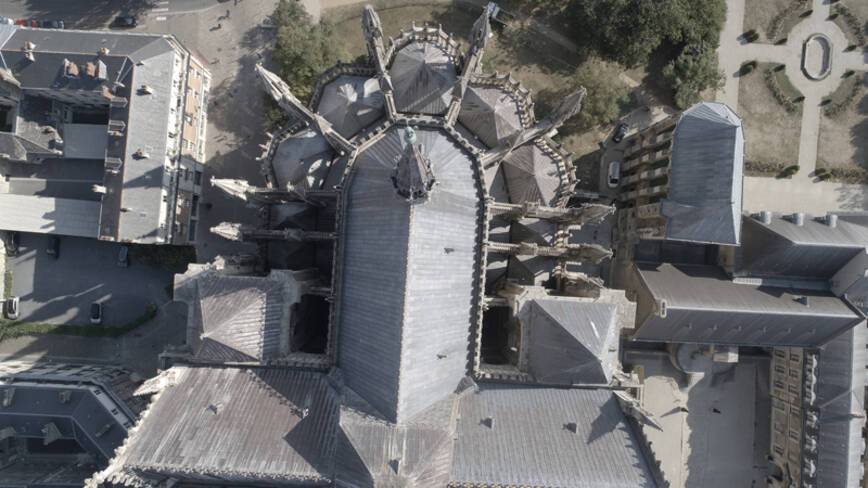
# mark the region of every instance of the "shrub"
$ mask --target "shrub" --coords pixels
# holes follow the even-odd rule
[[[783,27],[789,22],[791,18],[797,14],[808,5],[809,0],[793,0],[787,7],[775,16],[769,28],[768,35],[769,39],[777,39],[782,33]]]
[[[857,40],[857,45],[851,45],[847,47],[847,50],[852,50],[858,47],[866,44],[866,36],[863,22],[844,5],[835,5],[833,9],[833,15],[842,17],[847,30],[849,30],[851,35]]]
[[[279,67],[279,75],[289,86],[295,96],[304,102],[309,98],[314,82],[321,72],[346,56],[331,39],[333,32],[332,26],[326,23],[312,24],[312,19],[299,1],[281,0],[271,17],[277,31],[273,58]]]
[[[617,65],[594,58],[582,64],[576,71],[574,76],[575,84],[583,87],[587,90],[587,94],[582,103],[582,110],[573,118],[567,122],[567,130],[585,130],[600,125],[612,123],[619,118],[621,106],[627,102],[630,88],[618,78],[621,70]]]
[[[742,64],[739,70],[739,74],[743,76],[749,74],[755,70],[758,64],[754,59],[753,61],[749,61]]]

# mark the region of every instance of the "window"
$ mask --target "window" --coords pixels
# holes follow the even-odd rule
[[[202,171],[196,170],[194,174],[194,183],[196,186],[200,186],[202,182],[202,178],[203,174]]]
[[[198,215],[199,197],[198,195],[193,195],[191,203],[191,216],[195,217]]]

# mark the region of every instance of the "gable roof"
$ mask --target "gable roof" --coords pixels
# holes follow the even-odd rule
[[[728,245],[738,245],[740,241],[743,175],[744,143],[741,121],[726,105],[706,102],[695,105],[683,113],[675,129],[672,147],[668,195],[662,202],[661,212],[667,218],[666,239]]]
[[[610,390],[538,388],[501,384],[480,384],[478,391],[462,395],[460,399],[451,486],[522,486],[576,488],[647,488],[656,486],[649,466],[642,452],[640,443]]]
[[[639,310],[646,310],[646,315],[637,317],[637,322],[642,322],[634,336],[637,340],[761,346],[819,346],[847,330],[864,321],[864,316],[840,298],[826,291],[771,287],[753,282],[735,282],[729,279],[720,268],[713,266],[636,263],[635,268],[640,281]]]

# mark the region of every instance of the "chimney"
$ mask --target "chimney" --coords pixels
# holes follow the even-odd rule
[[[485,417],[481,422],[481,424],[489,428],[489,429],[493,429],[494,424],[494,420],[493,417]]]
[[[26,51],[25,54],[25,59],[26,59],[32,62],[35,62],[35,56],[32,51]]]
[[[825,222],[829,227],[834,228],[837,226],[838,215],[832,213],[828,213],[825,218]]]
[[[149,155],[144,149],[140,148],[139,149],[138,148],[134,154],[137,160],[138,159],[145,159],[149,158]]]
[[[771,223],[772,217],[772,212],[768,211],[763,211],[761,212],[755,216],[756,219],[764,224],[768,225]]]
[[[146,84],[142,84],[140,90],[140,94],[151,94],[153,93],[153,89],[148,85]]]
[[[100,56],[106,56],[108,55],[110,51],[109,49],[105,47],[102,47],[98,49],[97,54]]]
[[[805,218],[805,214],[800,212],[796,213],[793,213],[791,217],[793,223],[798,226],[804,226]]]

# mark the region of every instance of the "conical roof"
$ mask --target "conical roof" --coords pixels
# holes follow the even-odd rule
[[[322,181],[327,174],[334,152],[332,148],[321,134],[311,129],[306,129],[298,133],[291,135],[279,143],[276,153],[272,161],[272,166],[279,188],[285,189],[289,186],[308,188],[320,188]]]
[[[478,86],[470,85],[463,98],[458,120],[488,146],[492,148],[504,143],[522,128],[519,105],[515,98],[501,87],[497,86]]]
[[[396,107],[399,112],[429,114],[435,115],[444,113],[451,100],[451,92],[457,80],[457,71],[453,58],[439,46],[430,42],[415,41],[406,45],[396,54],[389,71],[394,86]]]
[[[502,163],[511,203],[537,202],[552,206],[562,192],[563,179],[556,159],[542,150],[539,145],[531,142],[515,149]]]
[[[342,75],[324,86],[317,108],[317,112],[330,122],[336,131],[345,137],[350,138],[364,128],[380,119],[384,114],[384,96],[380,90],[379,83],[376,79],[358,76]]]

